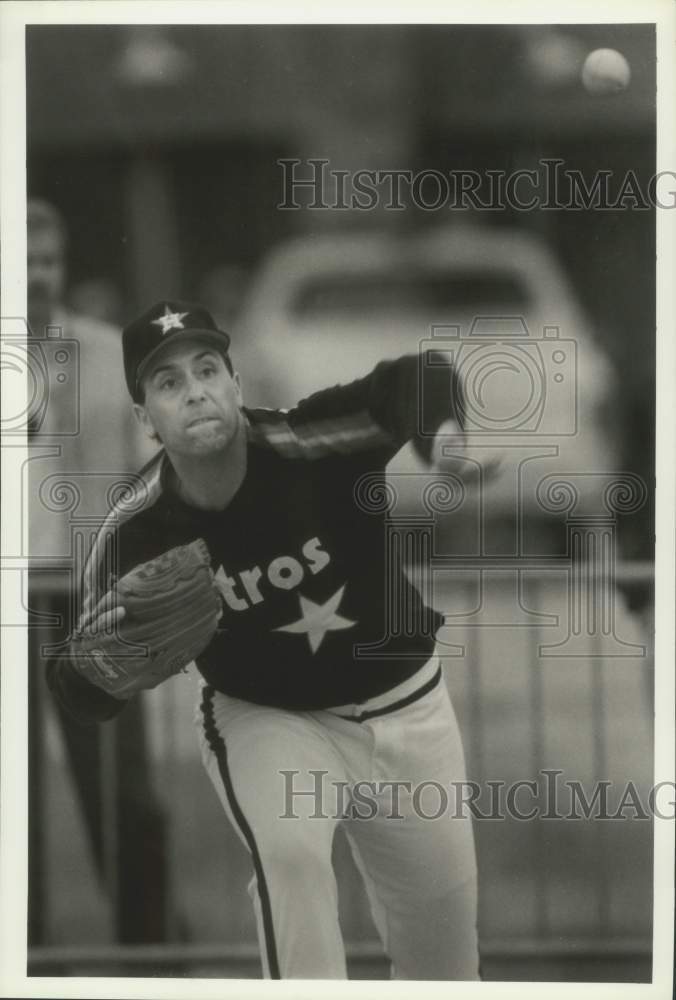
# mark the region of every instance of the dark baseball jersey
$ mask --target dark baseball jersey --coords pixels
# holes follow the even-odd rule
[[[452,369],[437,355],[433,366],[413,355],[379,363],[369,375],[352,383],[319,391],[289,411],[244,408],[247,434],[247,470],[239,490],[223,510],[203,510],[187,504],[170,488],[171,468],[164,450],[144,469],[136,493],[113,510],[99,533],[83,575],[82,609],[85,615],[110,587],[112,573],[119,575],[172,547],[201,537],[207,544],[223,606],[218,632],[196,662],[199,672],[216,690],[251,702],[300,710],[356,703],[381,694],[414,674],[432,653],[441,615],[426,606],[407,578],[401,561],[385,546],[385,504],[379,511],[362,501],[394,455],[408,440],[428,458],[434,430],[448,417],[458,418],[458,388]],[[48,681],[55,694],[81,720],[110,718],[125,704],[89,684],[76,671],[67,652],[48,665]],[[393,627],[392,616],[405,619],[404,628]]]

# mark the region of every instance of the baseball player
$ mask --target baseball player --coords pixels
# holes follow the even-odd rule
[[[228,817],[252,857],[250,893],[255,910],[264,975],[273,978],[346,978],[331,849],[335,829],[343,823],[395,978],[469,981],[478,978],[476,865],[471,820],[453,801],[452,788],[466,777],[458,724],[444,682],[434,639],[443,617],[425,604],[400,567],[387,561],[384,543],[385,512],[376,516],[355,500],[363,475],[379,473],[407,441],[431,464],[434,440],[419,428],[439,428],[453,416],[458,389],[448,363],[421,366],[417,354],[379,363],[370,374],[350,384],[321,390],[288,411],[246,408],[229,353],[229,338],[201,305],[163,300],[128,326],[123,335],[124,370],[136,417],[161,450],[142,472],[136,493],[111,511],[94,544],[84,572],[81,617],[65,651],[48,666],[48,681],[56,697],[81,721],[110,720],[140,688],[153,687],[194,659],[201,676],[197,716],[203,762]],[[415,795],[424,782],[448,788],[450,806],[434,819],[434,802]],[[404,608],[407,627],[393,630],[387,622]],[[361,656],[360,649],[379,644],[377,657]],[[397,591],[402,605],[392,609],[386,596]]]

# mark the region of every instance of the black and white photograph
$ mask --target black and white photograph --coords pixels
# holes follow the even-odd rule
[[[674,929],[674,422],[675,5],[658,0],[641,4],[456,4],[344,6],[241,3],[7,3],[0,12],[2,92],[2,771],[0,995],[33,997],[386,996],[395,980],[412,980],[432,996],[512,995],[516,987],[582,995],[671,997]]]

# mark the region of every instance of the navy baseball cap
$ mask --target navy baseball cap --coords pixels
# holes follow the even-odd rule
[[[198,304],[173,300],[163,300],[153,306],[124,328],[122,338],[125,377],[128,389],[133,399],[138,402],[141,397],[140,388],[141,379],[149,363],[167,344],[179,339],[199,338],[210,343],[227,358],[230,341],[229,335],[218,328],[213,318],[206,308]]]

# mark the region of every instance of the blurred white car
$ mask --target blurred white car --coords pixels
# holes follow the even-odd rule
[[[520,230],[456,225],[397,237],[390,233],[334,233],[302,236],[278,246],[269,255],[251,285],[234,336],[234,360],[242,376],[247,405],[287,407],[321,387],[349,381],[369,371],[381,359],[430,348],[451,352],[461,372],[466,396],[465,417],[478,442],[490,439],[504,449],[506,470],[490,492],[492,513],[514,503],[513,477],[521,469],[524,505],[536,514],[535,482],[554,473],[612,470],[615,466],[614,447],[602,415],[614,389],[611,365],[595,341],[588,322],[558,262],[544,242]],[[423,471],[409,447],[396,458],[389,470]]]

